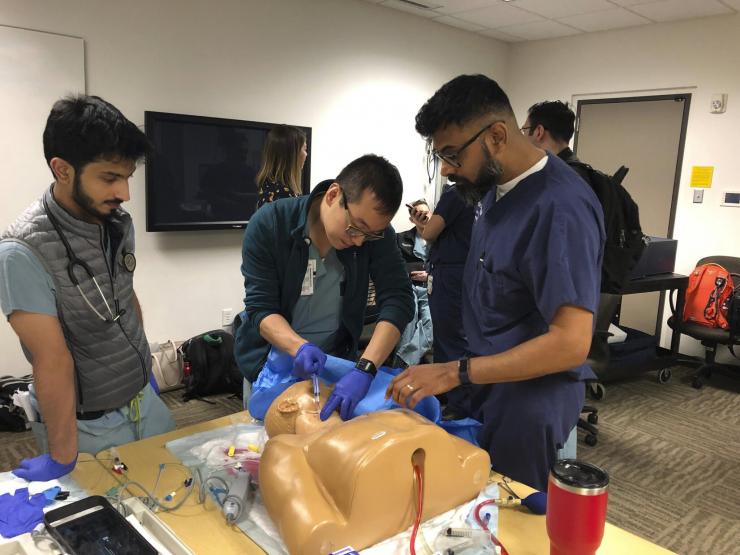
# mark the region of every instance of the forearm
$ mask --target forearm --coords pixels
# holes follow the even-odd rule
[[[139,304],[138,298],[134,292],[133,297],[133,301],[136,313],[137,313],[139,319],[143,326],[143,314],[140,303]]]
[[[262,319],[259,326],[260,335],[269,343],[279,349],[295,357],[298,349],[308,341],[295,332],[285,318],[279,314],[271,314]]]
[[[77,438],[76,403],[74,384],[74,368],[71,358],[63,361],[43,360],[33,365],[34,387],[46,428],[49,447],[49,453],[55,461],[65,464],[71,462],[76,456],[78,451]]]
[[[586,342],[583,338],[572,337],[558,329],[551,328],[548,332],[514,347],[507,351],[498,354],[474,358],[470,360],[469,375],[473,383],[484,384],[527,380],[572,369],[586,361],[590,336]],[[451,363],[456,372],[457,361]]]
[[[385,321],[379,321],[376,326],[370,341],[367,347],[363,353],[362,357],[373,362],[378,367],[386,360],[400,339],[400,332],[392,323]]]

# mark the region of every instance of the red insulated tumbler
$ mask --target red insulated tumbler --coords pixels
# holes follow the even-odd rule
[[[607,472],[591,464],[573,459],[565,459],[557,462],[553,467],[549,476],[546,521],[548,534],[550,541],[550,555],[594,555],[601,543],[606,519],[609,477]]]

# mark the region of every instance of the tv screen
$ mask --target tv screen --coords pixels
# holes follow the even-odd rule
[[[263,147],[268,133],[274,124],[270,123],[206,117],[147,111],[145,115],[145,132],[154,145],[154,154],[146,161],[146,176],[147,231],[164,231],[245,228],[256,207],[258,195],[255,179],[260,166]],[[306,133],[308,154],[302,173],[302,188],[304,195],[309,192],[311,137],[311,128],[297,126]]]

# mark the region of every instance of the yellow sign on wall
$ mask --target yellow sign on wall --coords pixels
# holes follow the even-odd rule
[[[692,170],[690,186],[698,188],[710,188],[712,184],[714,166],[693,166]]]

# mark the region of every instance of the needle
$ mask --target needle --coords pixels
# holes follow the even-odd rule
[[[319,380],[317,375],[313,373],[312,377],[313,391],[314,398],[316,405],[317,411],[320,407],[320,397]]]

